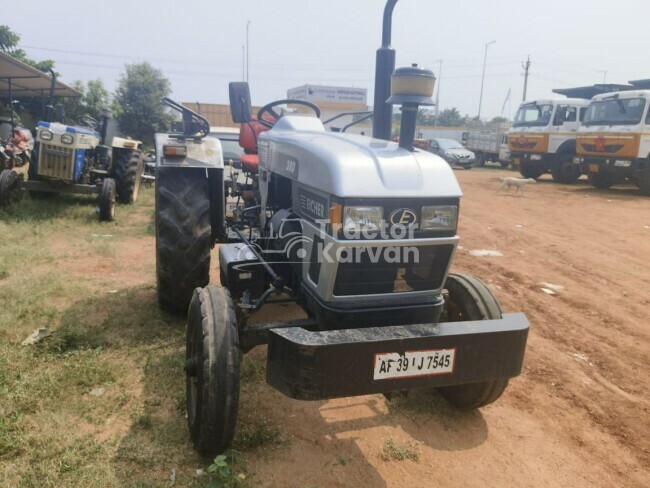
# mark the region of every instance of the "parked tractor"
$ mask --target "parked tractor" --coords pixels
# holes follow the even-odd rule
[[[0,172],[0,206],[7,206],[19,202],[25,190],[35,197],[56,193],[95,194],[99,195],[99,218],[103,221],[113,221],[116,201],[126,204],[133,204],[138,198],[143,170],[143,159],[140,141],[112,136],[109,146],[107,136],[112,119],[111,111],[104,110],[101,123],[89,116],[83,116],[78,125],[66,125],[55,122],[38,122],[35,148],[30,160],[23,160],[20,164]]]
[[[414,66],[395,70],[395,52],[390,46],[390,23],[396,0],[388,0],[384,13],[383,45],[377,53],[376,98],[372,137],[325,131],[317,105],[299,99],[270,102],[253,115],[248,85],[243,82],[230,83],[230,102],[234,121],[241,124],[240,143],[247,153],[240,158],[247,178],[232,178],[224,165],[220,141],[206,137],[210,127],[204,117],[170,101],[165,102],[183,114],[182,131],[156,135],[157,172],[156,191],[156,263],[159,305],[167,310],[187,314],[186,381],[188,426],[194,445],[200,452],[219,453],[228,448],[235,432],[239,399],[241,356],[257,345],[268,344],[266,382],[291,398],[311,400],[422,389],[436,391],[460,409],[476,409],[494,402],[521,371],[529,325],[524,313],[503,313],[496,297],[478,277],[449,272],[459,238],[456,234],[461,190],[448,163],[434,154],[414,148],[417,108],[432,103],[434,73]],[[307,317],[288,321],[254,323],[250,320],[264,305],[295,302]],[[209,284],[211,247],[219,242],[220,285]],[[399,143],[391,142],[392,104],[403,106]],[[280,106],[303,105],[311,114],[278,110]],[[244,204],[226,213],[226,201],[240,198]]]

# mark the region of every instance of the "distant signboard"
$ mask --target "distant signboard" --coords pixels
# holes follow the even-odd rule
[[[340,87],[316,85],[304,85],[299,87],[294,88],[287,90],[287,97],[291,99],[303,100],[313,102],[355,103],[367,104],[367,89],[363,88]]]

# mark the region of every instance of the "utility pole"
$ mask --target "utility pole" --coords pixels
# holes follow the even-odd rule
[[[437,89],[435,113],[434,122],[434,127],[437,127],[437,125],[440,109],[439,103],[440,97],[440,87],[442,74],[442,70],[443,58],[436,61],[439,63],[439,67],[437,81]]]
[[[524,70],[524,83],[523,96],[522,101],[526,102],[527,92],[527,87],[528,83],[529,71],[531,65],[530,56],[528,56],[526,62],[521,64]]]
[[[485,50],[483,68],[480,97],[479,101],[478,116],[478,120],[480,121],[483,94],[485,75],[486,66],[487,54],[488,47],[496,42],[497,41],[492,41],[485,44]]]
[[[249,71],[249,27],[251,23],[251,22],[249,19],[246,25],[246,82],[250,81],[249,80],[249,76],[250,72]]]
[[[245,70],[245,47],[246,46],[242,45],[242,81],[246,81]]]
[[[607,75],[608,71],[606,70],[600,70],[596,71],[599,73],[603,73],[603,84],[606,84]]]

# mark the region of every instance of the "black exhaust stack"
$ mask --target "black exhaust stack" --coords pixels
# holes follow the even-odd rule
[[[432,97],[435,82],[435,78],[432,71],[420,68],[415,63],[411,67],[399,68],[392,74],[391,89],[392,96],[386,102],[393,104],[401,104],[402,108],[401,127],[400,131],[399,146],[411,152],[414,151],[414,142],[416,127],[418,107],[424,105],[434,105]]]
[[[105,145],[108,133],[108,129],[109,123],[112,118],[112,112],[109,108],[105,108],[101,110],[101,115],[100,138],[100,144]]]
[[[51,78],[51,83],[47,101],[45,109],[45,122],[53,122],[54,112],[53,99],[57,81],[57,76],[55,72],[50,68],[48,68]]]
[[[376,57],[375,89],[374,93],[373,120],[373,138],[391,140],[392,124],[392,105],[387,101],[391,93],[391,76],[395,68],[395,51],[391,46],[392,20],[392,14],[395,6],[398,0],[388,0],[385,6],[383,19],[382,40],[382,46],[377,50]]]

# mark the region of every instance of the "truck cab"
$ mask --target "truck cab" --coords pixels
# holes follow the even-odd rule
[[[577,139],[577,161],[587,175],[590,184],[598,188],[608,188],[613,185],[627,180],[636,184],[644,195],[650,195],[650,90],[635,90],[598,95],[594,97],[588,107],[583,124],[579,131]]]
[[[567,98],[568,99],[549,99],[524,102],[517,111],[513,125],[508,134],[508,144],[514,165],[525,178],[537,178],[550,171],[554,181],[567,184],[575,182],[581,176],[581,166],[574,162],[576,151],[576,137],[589,102],[588,100]]]

